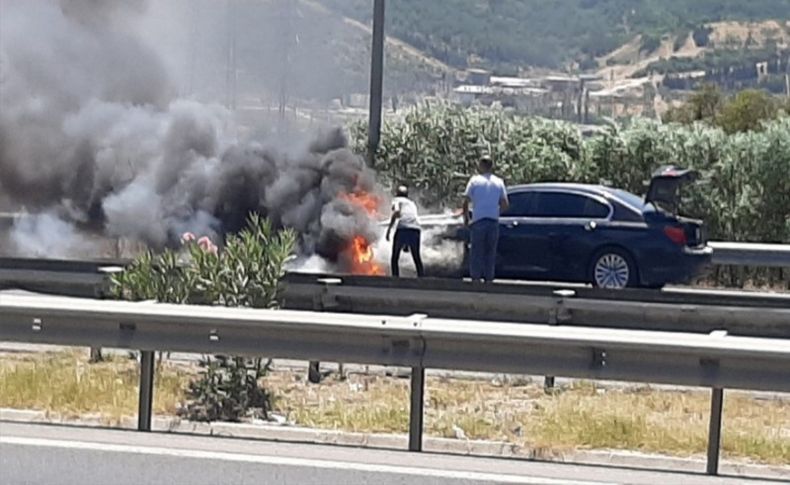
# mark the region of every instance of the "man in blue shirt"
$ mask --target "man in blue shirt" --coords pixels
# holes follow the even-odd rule
[[[472,177],[466,188],[463,209],[464,224],[469,227],[471,244],[470,257],[470,275],[473,281],[493,282],[495,275],[495,267],[498,241],[499,237],[499,221],[500,213],[506,211],[509,206],[506,188],[502,179],[493,174],[493,160],[489,157],[484,155],[479,162],[478,167],[479,174]],[[472,208],[471,223],[469,216],[470,203]]]

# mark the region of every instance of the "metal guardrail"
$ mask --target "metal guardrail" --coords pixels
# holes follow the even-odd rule
[[[398,279],[379,277],[312,275],[291,273],[285,279],[285,305],[286,309],[401,315],[420,313],[442,318],[466,318],[490,321],[543,323],[552,325],[595,326],[703,333],[723,329],[734,335],[790,338],[790,294],[683,289],[610,291],[576,285],[535,283],[501,283],[483,286],[457,280],[441,279]],[[109,295],[109,274],[123,268],[115,262],[81,262],[15,259],[0,259],[0,286],[66,296],[101,298]]]
[[[110,286],[110,276],[113,272],[120,271],[131,262],[127,260],[100,260],[92,261],[40,259],[32,258],[6,258],[0,258],[0,288],[11,288],[58,295],[97,298],[103,297],[109,294]]]
[[[108,302],[56,297],[0,295],[0,341],[82,346],[99,346],[132,349],[142,351],[138,429],[150,431],[154,372],[153,351],[173,351],[243,355],[265,355],[273,358],[314,359],[407,367],[412,367],[409,449],[421,451],[425,368],[525,374],[554,374],[568,377],[709,387],[713,389],[707,472],[716,475],[718,468],[723,388],[788,392],[790,388],[790,341],[728,336],[724,332],[702,335],[592,328],[574,328],[430,318],[418,314],[405,317],[164,305],[151,303]]]
[[[526,285],[478,285],[456,281],[406,280],[354,277],[327,277],[307,275],[289,275],[286,279],[284,298],[288,309],[357,313],[405,315],[416,312],[440,318],[475,319],[489,321],[542,323],[552,325],[583,326],[704,333],[724,329],[731,334],[745,336],[790,338],[790,294],[752,294],[744,292],[688,291],[607,291],[581,287],[570,289],[561,285],[550,286]]]
[[[11,287],[71,296],[102,297],[108,293],[108,274],[129,264],[129,260],[72,261],[0,257],[0,287]],[[790,244],[763,244],[724,242],[711,242],[710,246],[714,249],[712,261],[714,265],[790,268]]]
[[[790,245],[786,244],[767,244],[747,243],[725,242],[712,242],[708,244],[714,249],[713,253],[712,264],[719,265],[790,268]]]

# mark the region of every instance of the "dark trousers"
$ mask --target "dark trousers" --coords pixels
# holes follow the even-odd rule
[[[394,237],[391,261],[392,276],[399,277],[399,258],[404,248],[408,248],[408,250],[411,254],[419,277],[424,276],[424,269],[420,253],[421,237],[421,231],[418,229],[398,228],[395,233]]]
[[[470,263],[470,275],[472,280],[476,281],[483,280],[487,282],[492,282],[495,277],[495,269],[497,250],[499,235],[499,226],[498,221],[491,219],[483,219],[473,223],[470,227],[470,240],[471,244],[469,261]]]

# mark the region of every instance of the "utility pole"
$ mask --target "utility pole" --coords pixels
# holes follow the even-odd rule
[[[237,100],[237,17],[236,0],[227,0],[227,25],[228,35],[227,39],[226,80],[226,105],[228,109],[235,111]]]
[[[186,94],[190,96],[194,95],[196,90],[195,82],[197,66],[198,43],[199,39],[199,26],[201,5],[198,0],[192,0],[189,4],[190,25],[188,39],[188,77],[187,81]]]
[[[278,27],[282,44],[280,50],[280,64],[279,69],[280,75],[278,93],[279,98],[278,105],[278,113],[279,117],[278,128],[281,131],[286,129],[286,114],[289,98],[289,92],[290,66],[293,56],[293,52],[298,45],[298,35],[295,23],[296,15],[295,9],[296,9],[295,3],[291,0],[280,0],[277,5],[278,11],[279,23]]]
[[[368,162],[370,166],[375,166],[375,155],[379,145],[382,121],[383,77],[385,26],[385,0],[374,0],[373,27],[370,94],[368,146]]]

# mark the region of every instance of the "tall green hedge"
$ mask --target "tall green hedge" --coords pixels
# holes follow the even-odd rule
[[[575,126],[566,123],[520,117],[502,109],[490,108],[467,109],[443,103],[421,105],[401,118],[385,122],[375,167],[389,183],[405,183],[412,186],[426,205],[433,207],[458,207],[466,179],[474,172],[477,158],[483,151],[494,156],[499,172],[509,185],[548,181],[567,181],[608,184],[643,195],[652,172],[662,165],[671,164],[698,169],[703,174],[702,181],[684,192],[684,212],[707,221],[712,239],[733,241],[790,243],[790,116],[766,122],[762,130],[729,135],[720,129],[700,123],[692,125],[666,124],[650,120],[636,120],[625,126],[610,127],[589,138],[583,137]],[[365,127],[357,124],[352,130],[357,147],[365,147]]]
[[[474,170],[480,153],[490,153],[497,162],[497,169],[509,185],[548,181],[561,181],[608,184],[643,195],[652,172],[662,165],[671,164],[698,169],[703,175],[702,181],[685,191],[685,210],[709,223],[712,238],[723,240],[790,243],[790,116],[767,122],[761,131],[728,135],[720,129],[701,124],[686,126],[639,119],[623,127],[610,127],[587,139],[571,124],[517,116],[497,108],[466,109],[443,103],[422,105],[401,118],[385,122],[375,168],[389,183],[407,183],[414,188],[425,204],[434,207],[457,206],[465,183]],[[352,129],[357,147],[364,147],[366,134],[361,124]]]

